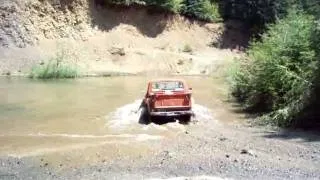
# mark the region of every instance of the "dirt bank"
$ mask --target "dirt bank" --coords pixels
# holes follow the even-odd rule
[[[173,74],[211,74],[227,64],[236,57],[242,55],[229,49],[218,49],[210,46],[223,34],[225,28],[224,24],[207,23],[191,20],[181,16],[163,13],[151,13],[143,7],[112,8],[97,6],[94,0],[74,0],[70,1],[54,0],[29,0],[25,1],[15,0],[11,1],[7,0],[0,2],[0,13],[2,17],[0,21],[0,74],[20,74],[27,73],[32,66],[47,61],[59,52],[63,52],[64,61],[77,65],[84,74],[100,74],[112,72],[132,73]],[[241,26],[237,25],[223,39],[230,44],[244,41],[246,35],[239,34]]]

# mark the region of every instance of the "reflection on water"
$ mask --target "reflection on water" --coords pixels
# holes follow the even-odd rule
[[[70,147],[76,148],[106,143],[115,142],[157,140],[161,137],[166,137],[184,131],[186,126],[176,123],[172,123],[161,126],[153,124],[147,125],[143,125],[138,123],[140,100],[145,94],[147,83],[150,79],[146,77],[113,77],[109,78],[86,78],[74,80],[56,80],[46,81],[14,78],[10,79],[4,78],[0,79],[0,145],[0,154],[17,153],[24,153],[38,149],[56,151]],[[208,77],[183,77],[193,89],[195,102],[194,109],[196,115],[195,120],[199,121],[203,120],[212,121],[228,122],[230,118],[225,109],[227,105],[223,102],[226,98],[226,89],[222,80],[214,80]]]

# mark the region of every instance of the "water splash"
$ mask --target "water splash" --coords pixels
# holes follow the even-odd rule
[[[122,127],[137,123],[141,115],[142,111],[142,109],[139,109],[139,108],[141,104],[142,100],[135,100],[134,102],[123,106],[119,108],[115,111],[109,114],[106,118],[108,122],[107,122],[106,126],[112,128],[122,128]]]
[[[156,124],[152,123],[147,126],[144,126],[142,129],[142,130],[147,131],[151,129],[152,131],[152,129],[156,129],[162,131],[167,131],[168,129],[168,128],[164,126],[160,126]]]
[[[113,112],[106,116],[107,124],[106,122],[106,127],[118,129],[125,128],[130,125],[138,124],[138,122],[142,112],[142,109],[139,109],[139,108],[141,104],[142,100],[135,100],[133,103],[127,104],[121,107],[120,107]],[[212,111],[206,107],[198,104],[193,104],[193,109],[195,116],[190,120],[194,122],[203,121],[215,121],[214,115]],[[169,123],[165,126],[160,126],[152,123],[147,126],[143,126],[142,129],[147,130],[151,128],[154,128],[160,130],[168,130],[168,126],[170,128],[175,128],[182,129],[181,124],[177,123]]]
[[[193,119],[195,121],[215,121],[216,119],[214,117],[214,113],[208,108],[204,106],[197,104],[193,104],[193,110],[195,115]]]

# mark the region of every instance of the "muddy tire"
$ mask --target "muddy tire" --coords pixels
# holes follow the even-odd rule
[[[152,121],[152,117],[149,113],[148,111],[147,118],[147,122],[149,125]]]
[[[139,119],[139,123],[142,124],[150,124],[151,122],[151,117],[148,110],[146,106],[142,106],[141,108],[142,108],[141,114]]]
[[[191,120],[191,115],[183,115],[185,116],[181,116],[180,121],[181,124],[188,124]]]

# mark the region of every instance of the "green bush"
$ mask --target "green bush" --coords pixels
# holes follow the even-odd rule
[[[160,7],[164,9],[175,13],[179,13],[181,10],[183,6],[183,0],[146,0],[147,5],[152,5]]]
[[[314,15],[316,18],[320,18],[320,1],[318,0],[295,0],[299,2],[300,8],[304,9],[304,10],[310,14]]]
[[[179,13],[181,10],[183,6],[182,2],[184,1],[182,0],[166,0],[164,4],[163,2],[160,6],[171,11],[175,13]]]
[[[49,79],[69,78],[76,78],[78,75],[79,74],[77,68],[68,64],[63,63],[63,56],[58,56],[41,65],[38,65],[32,68],[30,73],[29,76],[30,78]]]
[[[220,16],[218,3],[214,2],[212,2],[209,0],[185,0],[185,6],[183,12],[186,15],[198,18],[202,20],[211,21],[219,21],[221,20],[221,16]]]
[[[270,119],[280,126],[287,126],[292,124],[292,120],[303,110],[307,98],[313,85],[313,81],[317,68],[317,62],[315,48],[312,42],[313,37],[316,27],[313,17],[304,13],[295,10],[291,10],[287,17],[268,27],[269,30],[261,37],[261,41],[254,41],[250,46],[248,53],[249,59],[242,62],[242,63],[232,76],[233,81],[232,88],[233,95],[243,104],[246,109],[266,114],[263,119]]]

